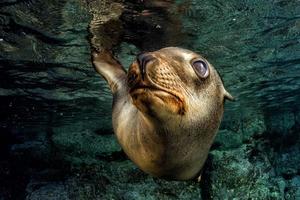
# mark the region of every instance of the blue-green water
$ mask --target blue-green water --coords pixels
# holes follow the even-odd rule
[[[143,1],[107,1],[93,0],[85,1],[65,0],[61,1],[17,0],[1,0],[0,5],[0,180],[0,199],[59,199],[58,193],[61,199],[231,199],[300,199],[300,132],[299,115],[300,97],[300,2],[296,0],[235,0],[223,1],[215,0],[207,1],[199,0],[165,1],[161,0]],[[153,178],[138,170],[123,154],[114,137],[111,124],[111,94],[104,80],[96,74],[91,63],[91,48],[109,48],[127,68],[139,52],[155,50],[166,46],[180,46],[198,52],[206,57],[220,73],[227,89],[237,100],[232,103],[227,103],[223,122],[206,167],[201,185],[195,182],[169,182]]]

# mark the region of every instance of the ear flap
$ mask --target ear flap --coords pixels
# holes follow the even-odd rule
[[[226,99],[231,101],[235,101],[235,99],[229,92],[228,93],[224,87],[224,84],[222,83],[224,83],[222,79],[222,78],[218,72],[219,71],[216,71],[221,80],[223,91],[224,96],[224,100],[226,100]]]
[[[235,99],[231,94],[224,89],[224,99],[231,100],[229,101],[234,101]]]

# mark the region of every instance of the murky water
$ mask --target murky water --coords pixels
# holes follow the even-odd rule
[[[91,163],[99,162],[93,156],[100,154],[100,159],[110,151],[101,149],[86,150],[86,147],[80,147],[76,155],[72,153],[73,142],[83,145],[90,143],[96,146],[102,139],[90,139],[102,135],[111,136],[111,94],[104,80],[96,74],[91,63],[91,49],[95,48],[99,49],[104,48],[111,49],[126,68],[140,51],[150,51],[167,46],[179,46],[193,50],[205,56],[217,69],[223,78],[226,88],[236,98],[235,102],[226,104],[226,110],[222,129],[238,130],[243,122],[255,119],[263,119],[267,129],[288,132],[299,123],[300,91],[300,0],[249,0],[211,1],[197,0],[165,1],[161,0],[145,1],[106,1],[94,0],[84,1],[66,0],[62,1],[16,0],[1,0],[0,5],[0,134],[1,162],[7,164],[7,160],[18,163],[19,153],[35,159],[34,164],[26,164],[31,168],[41,162],[47,163],[52,159],[56,159],[60,153],[80,160],[88,155],[92,158]],[[23,152],[39,151],[41,143],[45,149],[55,147],[50,151],[38,156]],[[24,188],[28,182],[28,176],[21,173],[25,180],[18,190],[25,196]],[[19,173],[11,172],[13,177],[20,181]],[[77,132],[85,132],[89,134],[79,137]],[[12,149],[20,148],[17,154]],[[0,177],[6,177],[1,171]],[[35,146],[34,141],[40,142]],[[0,200],[2,190],[0,186]],[[29,147],[23,147],[28,143]]]

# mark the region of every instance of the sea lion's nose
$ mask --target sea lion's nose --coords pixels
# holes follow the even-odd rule
[[[147,62],[148,64],[151,60],[155,59],[151,54],[147,53],[142,53],[137,56],[137,60],[140,70],[142,77],[143,81],[144,79],[144,75],[145,77]]]

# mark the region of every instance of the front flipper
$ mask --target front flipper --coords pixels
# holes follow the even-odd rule
[[[92,58],[93,64],[96,70],[108,83],[111,90],[113,94],[115,93],[126,85],[126,72],[124,68],[122,66],[113,56],[109,51],[105,50],[98,51],[100,52],[94,51],[92,53]]]

